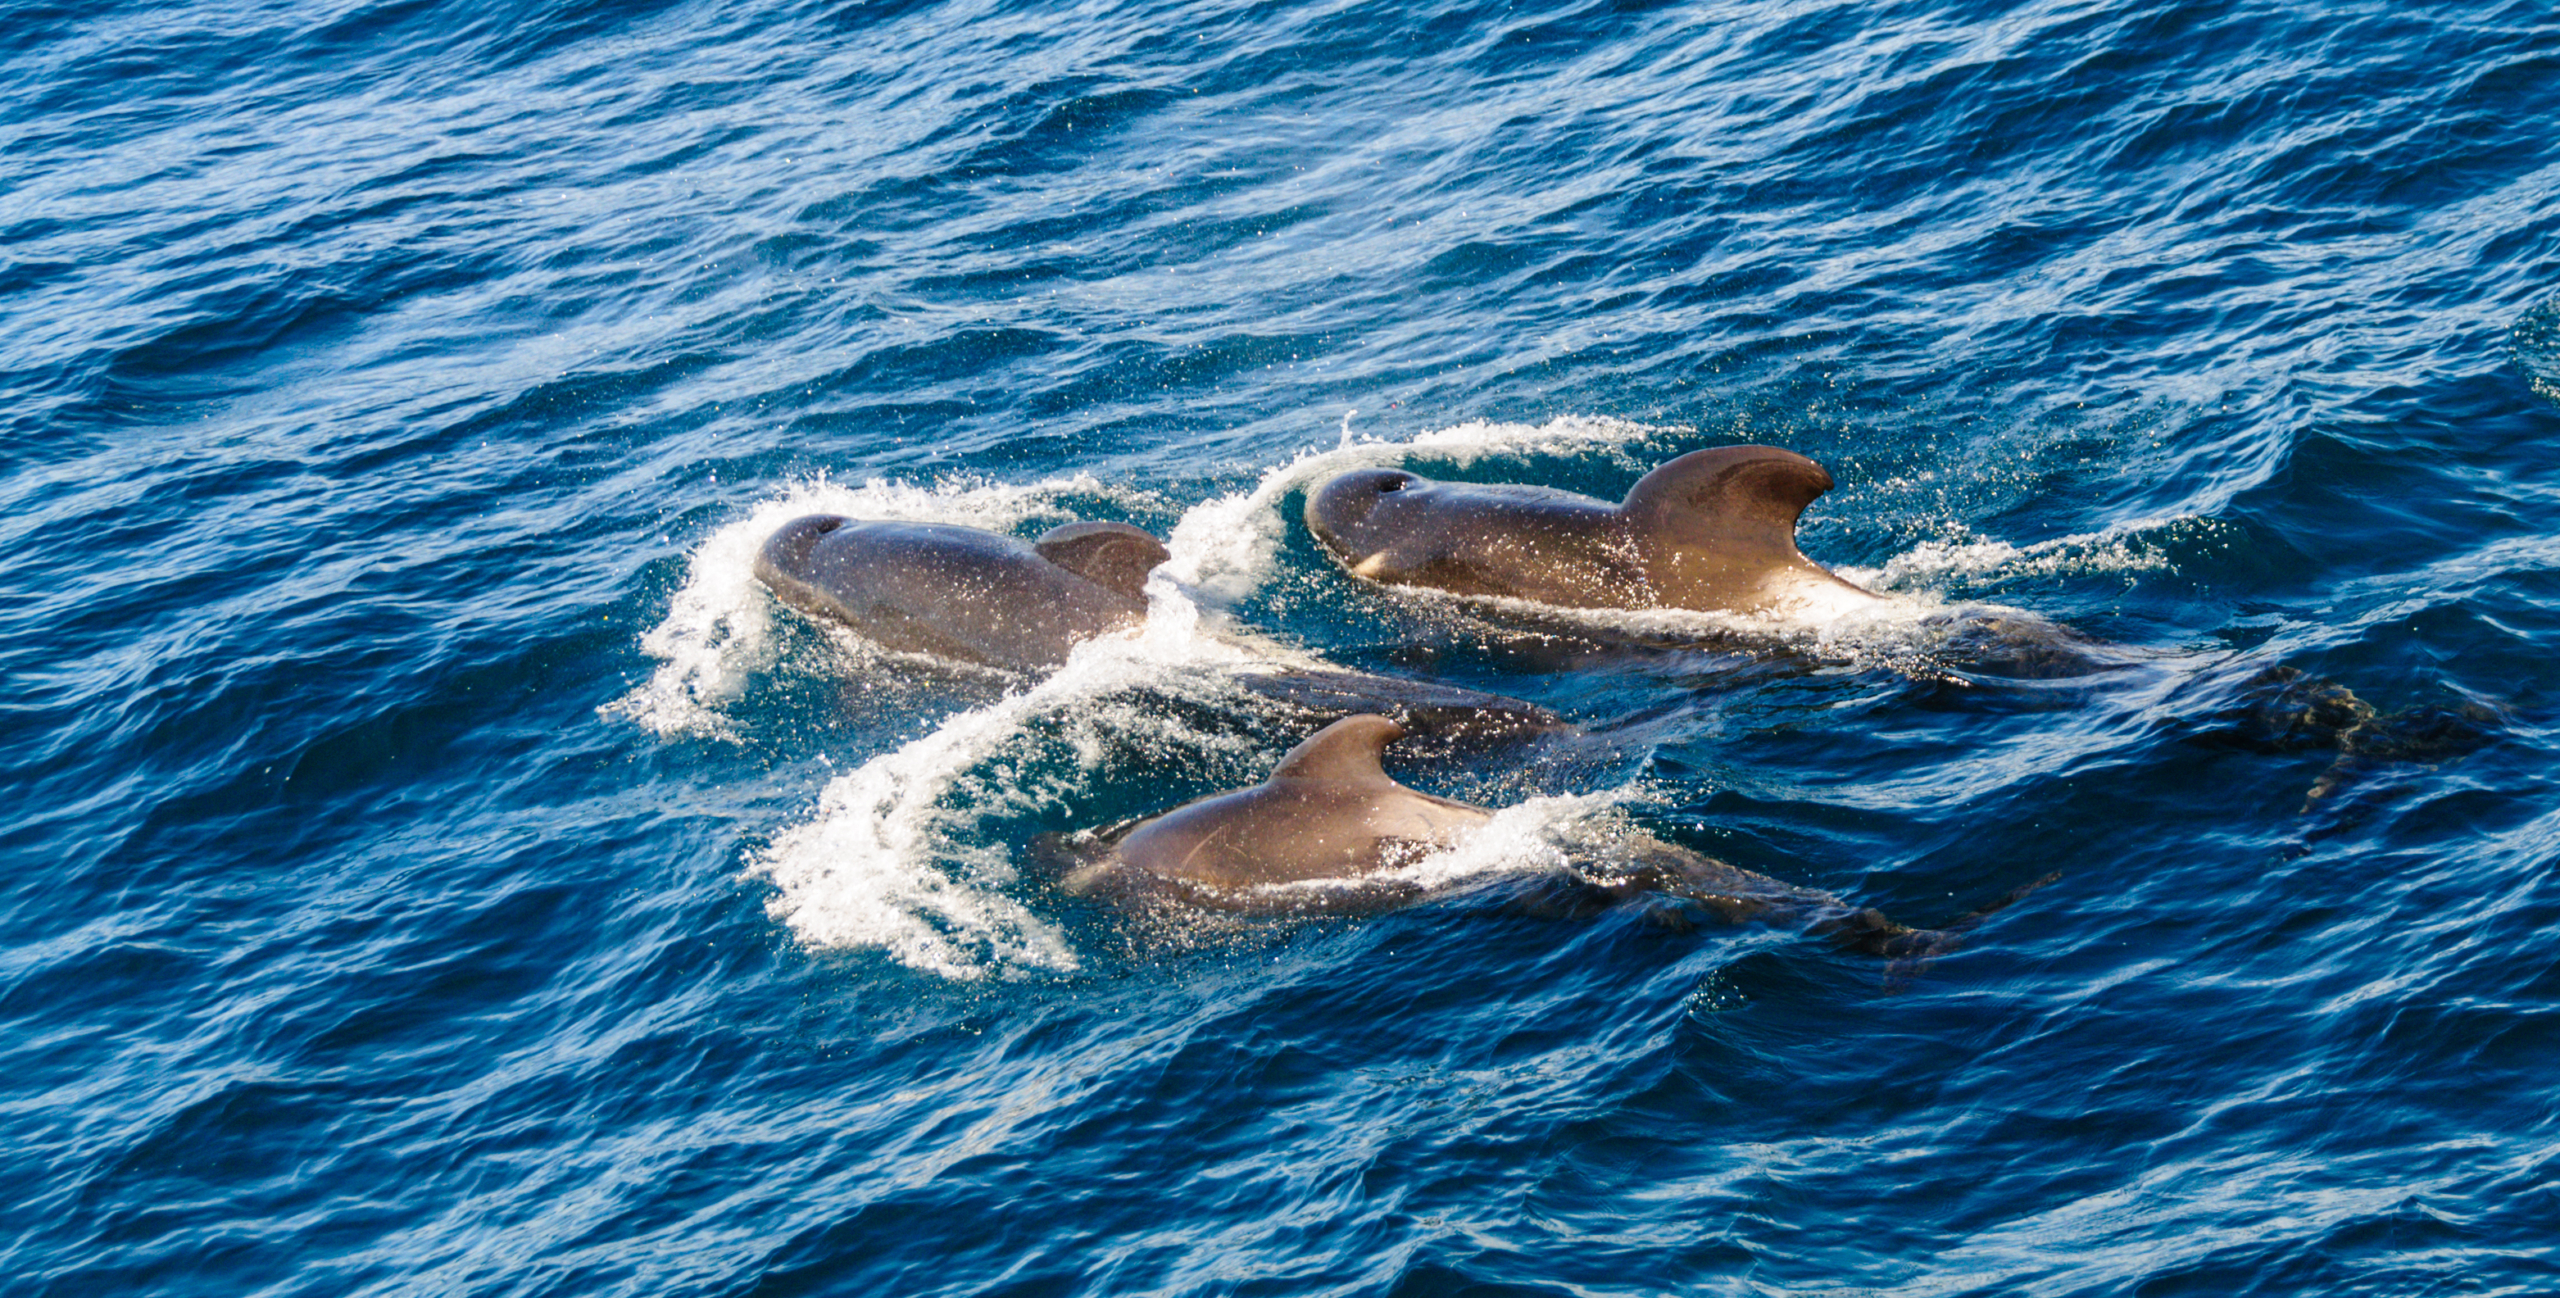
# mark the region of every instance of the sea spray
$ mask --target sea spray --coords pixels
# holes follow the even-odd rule
[[[1985,583],[2041,577],[2167,570],[2172,562],[2160,542],[2160,534],[2198,526],[2202,521],[2192,514],[2136,520],[2092,532],[2069,535],[2023,545],[1975,535],[1959,526],[1947,537],[1919,542],[1875,569],[1839,568],[1840,575],[1881,592],[1930,591],[1957,581]]]

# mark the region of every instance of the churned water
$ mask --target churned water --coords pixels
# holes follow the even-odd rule
[[[0,1275],[15,1294],[2491,1294],[2560,1288],[2560,28],[2548,4],[1985,2],[1613,4],[109,3],[0,3],[0,763],[8,873],[0,899]],[[1298,521],[1310,486],[1355,465],[1615,495],[1664,458],[1735,441],[1789,446],[1833,470],[1805,549],[1898,598],[1895,617],[1739,635],[1630,616],[1642,653],[1533,653],[1491,612],[1355,585]],[[1527,697],[1605,739],[1581,754],[1393,759],[1416,786],[1507,809],[1480,841],[1416,866],[1443,895],[1402,911],[1280,920],[1134,915],[1056,889],[1027,845],[1256,779],[1305,729],[1236,688],[1237,671],[1321,661]],[[1115,518],[1170,538],[1146,626],[1030,679],[902,658],[781,609],[747,573],[763,533],[811,509],[1036,531]],[[1910,980],[1802,933],[1529,915],[1477,885],[1633,828],[1926,924],[2058,874]],[[2111,645],[2108,672],[2004,680],[1933,640],[1934,611],[1975,602],[2028,608]],[[2264,696],[2280,682],[2371,705],[2367,740],[2287,729]]]

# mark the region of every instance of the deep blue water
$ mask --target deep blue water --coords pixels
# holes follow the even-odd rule
[[[2546,3],[1191,4],[123,3],[0,5],[0,1052],[0,1273],[10,1294],[2477,1294],[2560,1290],[2560,228],[2560,24]],[[1226,660],[1293,654],[1527,696],[1618,738],[1607,759],[1548,767],[1493,757],[1400,768],[1427,789],[1520,809],[1482,871],[1624,824],[1926,923],[2060,871],[1906,986],[1812,936],[1528,916],[1471,890],[1386,915],[1147,923],[1043,885],[1024,844],[1255,779],[1297,735],[1224,685]],[[1352,584],[1297,522],[1307,485],[1353,463],[1615,494],[1672,454],[1742,440],[1788,445],[1833,469],[1805,548],[1923,610],[1971,600],[2026,607],[2121,647],[2135,668],[2067,682],[1953,681],[1924,635],[1821,636],[1555,669],[1463,613]],[[1174,538],[1149,629],[1036,681],[936,670],[798,620],[746,576],[762,531],[814,507],[1032,531],[1072,518],[1124,518]],[[2233,739],[2248,680],[2275,666],[2339,683],[2379,709],[2494,716],[2462,750],[2368,759]]]

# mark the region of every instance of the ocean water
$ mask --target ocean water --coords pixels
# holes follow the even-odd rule
[[[2547,4],[2043,2],[906,4],[0,3],[0,1050],[0,1289],[24,1295],[2540,1294],[2560,1273],[2560,24]],[[1298,521],[1309,486],[1355,465],[1617,495],[1655,462],[1736,441],[1789,446],[1836,475],[1802,532],[1808,553],[1896,596],[1897,617],[1559,660],[1490,611],[1356,585]],[[1506,809],[1484,839],[1427,864],[1440,894],[1392,912],[1268,919],[1128,913],[1051,887],[1027,845],[1256,779],[1305,729],[1237,690],[1235,672],[1318,660],[1531,698],[1605,738],[1574,761],[1498,751],[1394,765],[1415,786]],[[746,571],[763,532],[810,509],[1035,531],[1105,517],[1169,537],[1145,627],[1030,678],[895,656],[773,604]],[[1910,980],[1800,932],[1524,914],[1500,885],[1631,828],[1929,924],[2056,874]],[[1932,613],[1976,603],[2025,608],[2113,646],[2116,670],[2050,681],[1984,673],[1933,635]],[[2429,742],[2376,746],[2268,731],[2269,673],[2333,684]]]

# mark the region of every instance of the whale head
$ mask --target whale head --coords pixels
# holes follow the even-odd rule
[[[1432,510],[1431,496],[1436,483],[1403,469],[1375,468],[1341,474],[1307,497],[1305,521],[1317,539],[1356,567],[1362,558],[1378,553],[1412,531]]]
[[[809,581],[812,570],[812,553],[822,539],[853,521],[842,515],[820,514],[796,518],[775,531],[760,548],[755,560],[758,577],[774,585],[777,579]]]

